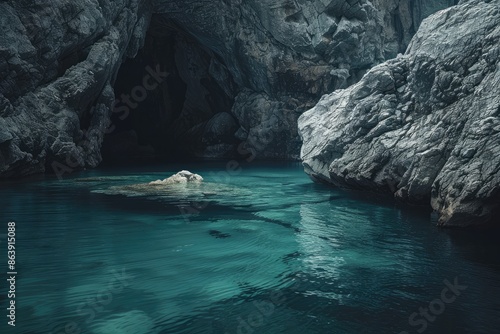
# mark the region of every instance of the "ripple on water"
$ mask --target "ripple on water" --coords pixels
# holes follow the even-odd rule
[[[298,166],[247,166],[240,174],[218,182],[210,176],[214,166],[186,166],[207,178],[202,185],[157,189],[145,185],[149,182],[172,174],[156,170],[126,171],[112,175],[96,171],[73,175],[64,181],[46,179],[42,181],[9,185],[0,189],[0,214],[3,220],[18,220],[19,294],[19,333],[39,333],[55,324],[61,328],[74,321],[84,333],[174,333],[178,334],[211,333],[233,334],[258,311],[257,305],[270,301],[276,293],[282,297],[270,314],[263,316],[261,325],[253,326],[254,333],[391,333],[411,330],[408,324],[409,315],[439,296],[445,281],[459,277],[468,288],[429,328],[429,332],[441,333],[457,328],[470,332],[494,333],[500,324],[495,310],[500,309],[500,269],[498,257],[484,255],[499,253],[495,241],[474,240],[435,229],[426,217],[394,207],[360,200],[346,193],[310,183]],[[126,286],[112,293],[112,299],[89,323],[77,310],[89,300],[95,299],[114,279],[116,272],[124,273]],[[195,213],[187,214],[179,209],[182,204],[196,209]]]

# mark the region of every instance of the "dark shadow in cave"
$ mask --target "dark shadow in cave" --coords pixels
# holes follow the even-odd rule
[[[153,16],[143,47],[133,59],[127,59],[120,68],[114,87],[116,100],[111,119],[111,125],[101,150],[105,164],[116,161],[150,159],[155,158],[176,160],[198,158],[226,158],[234,156],[239,142],[234,134],[240,126],[231,111],[237,91],[236,85],[222,60],[171,21],[158,16]]]

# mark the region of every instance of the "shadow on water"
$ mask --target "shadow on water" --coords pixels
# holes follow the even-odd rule
[[[401,210],[405,214],[432,222],[434,221],[431,215],[433,211],[430,206],[422,205],[414,205],[403,203],[394,199],[394,198],[391,194],[378,193],[370,191],[352,190],[334,187],[330,185],[322,183],[311,183],[309,184],[304,184],[298,185],[304,192],[321,193],[330,193],[329,200],[334,201],[342,200],[343,201],[349,201],[353,203],[359,203],[359,202],[382,208],[395,209]]]
[[[463,230],[459,229],[444,229],[442,232],[449,236],[450,241],[456,249],[458,254],[465,259],[472,262],[487,266],[488,267],[500,271],[500,257],[498,256],[500,253],[500,228],[495,229],[485,230],[479,230],[467,229]]]

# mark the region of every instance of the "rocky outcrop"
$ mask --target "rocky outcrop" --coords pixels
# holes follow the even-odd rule
[[[196,183],[204,181],[203,180],[203,179],[200,175],[192,173],[186,170],[183,170],[165,179],[153,181],[148,184],[153,185],[161,185],[182,184],[194,182]]]
[[[492,222],[500,207],[500,81],[500,13],[498,1],[467,1],[433,15],[425,20],[410,44],[406,53],[373,68],[356,85],[324,96],[316,106],[302,115],[299,120],[299,129],[304,142],[301,153],[306,172],[316,179],[341,187],[369,190],[390,193],[405,202],[431,205],[439,214],[439,224],[446,226],[465,226]]]
[[[100,148],[109,120],[110,111],[114,100],[113,83],[124,56],[134,56],[140,47],[149,22],[150,10],[141,2],[136,0],[95,2],[88,0],[76,1],[53,0],[46,2],[6,1],[0,3],[0,88],[0,176],[18,176],[50,170],[71,170],[88,166],[95,167],[100,161]]]
[[[300,143],[296,128],[297,117],[305,110],[313,106],[322,94],[354,83],[372,66],[403,51],[422,18],[434,11],[454,4],[453,0],[416,1],[406,0],[306,1],[302,0],[230,1],[217,0],[200,3],[191,1],[161,0],[82,1],[72,2],[57,0],[38,2],[7,0],[0,5],[0,176],[16,176],[52,170],[59,174],[86,167],[96,166],[101,160],[100,149],[105,133],[124,131],[137,134],[139,144],[166,155],[176,148],[193,155],[215,157],[229,155],[241,141],[254,150],[257,156],[271,158],[297,158]],[[159,82],[155,89],[151,81],[142,82],[146,72]],[[135,65],[123,64],[121,75],[118,70],[126,58],[135,58]],[[160,23],[150,28],[153,13]],[[124,125],[113,124],[116,119],[127,119]],[[135,108],[145,94],[148,100]],[[149,27],[153,37],[146,42]],[[135,76],[132,69],[144,70]],[[224,140],[213,139],[220,133]]]
[[[398,52],[404,51],[422,18],[437,10],[454,4],[454,0],[415,1],[405,0],[362,0],[350,1],[340,0],[320,1],[288,0],[210,1],[201,5],[192,2],[169,0],[157,0],[155,6],[155,11],[171,19],[181,26],[222,60],[239,89],[232,110],[240,126],[238,137],[260,157],[271,158],[298,158],[300,139],[296,130],[296,120],[301,113],[313,106],[322,95],[335,89],[346,87],[355,82],[370,68],[386,59],[395,57]]]

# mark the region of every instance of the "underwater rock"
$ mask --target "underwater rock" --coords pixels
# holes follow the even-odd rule
[[[212,236],[219,239],[227,238],[231,236],[230,234],[226,233],[222,233],[221,231],[215,230],[210,230],[209,233]]]
[[[136,183],[121,185],[113,185],[103,188],[104,184],[96,182],[97,189],[92,190],[93,193],[98,193],[108,195],[119,195],[129,197],[142,197],[157,200],[168,200],[166,201],[176,200],[180,203],[196,203],[196,207],[212,201],[235,202],[240,203],[246,199],[251,198],[252,192],[250,189],[223,184],[210,182],[202,182],[203,179],[198,174],[192,174],[192,181],[185,180],[180,182],[176,182],[170,181],[167,183],[160,180],[147,183]]]

